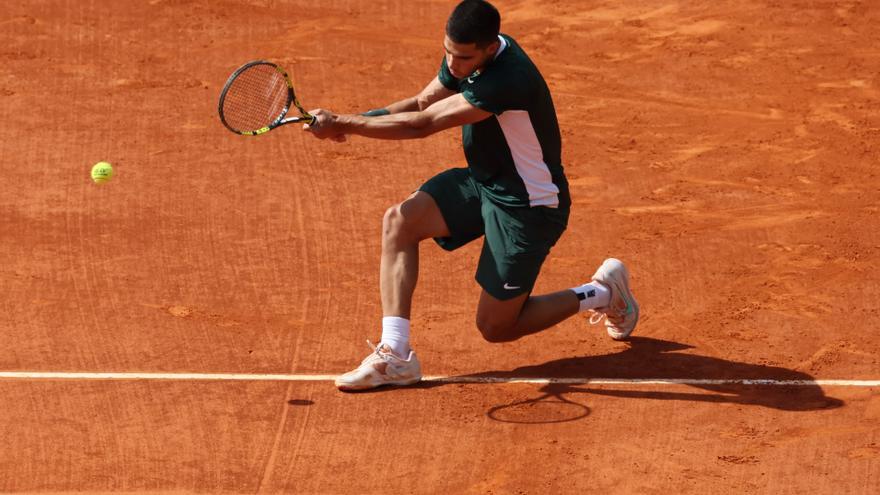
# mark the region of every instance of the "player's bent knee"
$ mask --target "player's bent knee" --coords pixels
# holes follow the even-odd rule
[[[387,209],[383,218],[383,236],[386,238],[399,238],[406,237],[407,225],[406,219],[401,210],[402,208],[402,204],[397,204]]]
[[[399,224],[402,219],[402,216],[400,210],[400,204],[396,204],[386,209],[383,219],[383,226],[387,231],[389,227],[393,227]]]
[[[383,236],[387,241],[418,242],[424,239],[441,235],[448,235],[448,230],[444,224],[438,226],[436,220],[432,221],[431,216],[431,208],[437,209],[432,198],[425,193],[417,192],[402,202],[387,209],[383,219]],[[442,221],[437,210],[437,217]]]
[[[511,337],[513,326],[507,323],[494,320],[487,318],[482,318],[478,317],[476,323],[478,329],[485,340],[491,343],[497,343],[508,342],[515,339]]]

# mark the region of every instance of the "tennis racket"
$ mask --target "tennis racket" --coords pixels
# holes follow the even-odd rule
[[[236,134],[257,136],[287,123],[304,122],[310,124],[314,123],[315,117],[306,112],[296,98],[293,86],[286,72],[276,64],[266,61],[259,60],[246,63],[235,71],[228,79],[221,93],[218,108],[221,121],[225,127]],[[295,106],[301,115],[296,117],[286,117],[291,105]]]

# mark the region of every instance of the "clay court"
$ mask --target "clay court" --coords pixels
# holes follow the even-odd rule
[[[370,352],[363,340],[379,337],[378,265],[383,212],[434,174],[464,162],[458,129],[413,141],[320,141],[291,125],[254,138],[232,135],[217,119],[217,97],[230,72],[246,60],[269,59],[288,69],[304,106],[355,114],[415,94],[437,74],[449,1],[33,1],[8,3],[0,17],[0,171],[0,492],[378,494],[709,493],[872,494],[880,491],[880,145],[880,12],[869,1],[498,1],[503,31],[517,39],[541,69],[553,94],[563,134],[563,158],[574,202],[569,228],[544,266],[536,293],[583,284],[606,256],[627,261],[643,318],[630,342],[615,342],[581,316],[511,344],[483,342],[473,320],[480,289],[473,278],[480,241],[451,254],[424,242],[413,314],[413,341],[428,379],[418,386],[355,394],[340,394],[331,382]],[[88,171],[99,159],[113,162],[117,175],[105,186],[93,184]]]

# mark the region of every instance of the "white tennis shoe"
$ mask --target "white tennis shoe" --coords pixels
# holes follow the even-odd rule
[[[336,378],[335,383],[338,389],[342,391],[355,391],[366,390],[387,385],[409,385],[419,382],[422,377],[420,363],[412,350],[405,360],[395,355],[387,344],[381,344],[375,347],[368,339],[367,344],[374,350],[371,354],[365,358],[357,368]]]
[[[605,324],[608,335],[615,340],[625,340],[631,335],[639,319],[639,307],[629,287],[629,274],[627,269],[621,261],[614,258],[609,258],[604,261],[592,278],[610,289],[611,295],[611,302],[607,307],[595,309],[590,319],[590,324],[596,324],[605,317]]]

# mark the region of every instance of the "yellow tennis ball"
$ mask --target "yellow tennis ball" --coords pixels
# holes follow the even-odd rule
[[[108,182],[112,178],[113,174],[113,170],[112,165],[108,162],[102,161],[95,164],[92,168],[91,173],[91,177],[95,183],[102,184]]]

